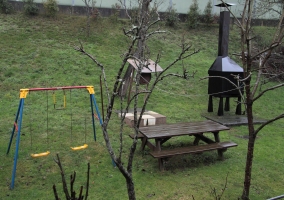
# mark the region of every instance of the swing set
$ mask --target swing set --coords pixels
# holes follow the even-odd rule
[[[103,124],[100,114],[96,101],[94,94],[95,94],[94,87],[92,86],[67,86],[65,87],[60,87],[42,88],[38,88],[20,89],[20,102],[18,108],[18,109],[14,123],[7,151],[6,155],[7,154],[9,154],[13,138],[14,138],[15,131],[17,131],[16,140],[16,144],[14,158],[14,163],[12,173],[12,179],[10,187],[10,189],[14,189],[14,184],[16,172],[17,163],[18,155],[20,140],[21,131],[23,115],[24,107],[24,102],[29,92],[44,91],[53,91],[53,98],[54,109],[65,109],[66,105],[66,95],[65,90],[70,90],[70,97],[71,95],[71,90],[76,89],[86,89],[90,95],[90,101],[92,117],[93,132],[94,136],[94,140],[96,141],[95,122],[95,116],[93,107],[95,106],[96,111],[98,120],[101,126]],[[56,103],[55,92],[57,90],[63,90],[64,97],[63,102],[63,106],[59,108],[56,107]],[[41,153],[31,154],[31,157],[36,158],[50,155],[50,151],[46,151]],[[85,145],[75,147],[71,147],[71,149],[75,151],[85,149],[89,146],[87,144],[83,144]],[[72,125],[71,127],[71,134],[72,132]],[[47,122],[48,124],[48,119]],[[85,122],[86,124],[86,119]]]

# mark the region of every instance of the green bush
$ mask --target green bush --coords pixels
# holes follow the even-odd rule
[[[91,18],[95,21],[101,18],[101,17],[100,13],[98,9],[94,7],[93,9],[92,7],[91,14]]]
[[[213,23],[214,19],[212,12],[212,4],[210,0],[209,0],[204,10],[204,14],[203,19],[204,23],[208,25]]]
[[[193,0],[193,2],[190,7],[189,9],[188,16],[187,24],[189,28],[196,28],[198,24],[199,20],[199,15],[200,17],[199,10],[199,6],[197,0]]]
[[[156,4],[151,5],[153,6],[149,6],[149,20],[151,21],[155,21],[159,18],[158,9],[158,5]]]
[[[177,25],[179,21],[179,16],[176,11],[177,10],[172,7],[169,7],[166,13],[166,19],[165,17],[166,25],[172,27],[173,27]]]
[[[139,21],[140,15],[140,11],[139,7],[133,7],[130,11],[131,23],[135,24]]]
[[[110,21],[114,22],[115,23],[116,23],[119,17],[121,8],[120,4],[116,3],[113,5],[111,5],[112,9],[111,10],[111,16],[109,17]]]
[[[47,16],[54,17],[57,13],[59,10],[58,5],[56,0],[47,0],[43,2],[43,6],[44,6],[45,13]]]
[[[39,9],[37,5],[35,4],[33,0],[26,0],[22,1],[24,2],[24,13],[27,15],[37,15],[39,13]]]
[[[9,0],[0,0],[0,13],[7,14],[8,14],[12,13],[13,9],[12,5],[10,5],[12,4],[7,1]]]

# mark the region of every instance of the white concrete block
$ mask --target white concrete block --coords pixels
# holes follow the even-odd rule
[[[155,125],[156,120],[155,117],[154,117],[150,115],[144,115],[143,114],[142,119],[144,119],[144,126],[147,126],[147,124],[150,125]]]

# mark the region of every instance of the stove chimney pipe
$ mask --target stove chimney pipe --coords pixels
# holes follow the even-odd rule
[[[218,56],[228,56],[228,50],[229,36],[230,18],[230,12],[228,11],[223,11],[221,12],[220,13],[220,17],[219,30],[219,34],[218,51]]]

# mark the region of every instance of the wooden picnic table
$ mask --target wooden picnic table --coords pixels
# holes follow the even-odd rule
[[[154,158],[158,158],[158,161],[160,170],[164,169],[163,163],[163,159],[178,155],[193,153],[199,153],[212,150],[217,150],[219,158],[223,158],[223,153],[227,148],[237,146],[237,144],[233,142],[220,142],[219,131],[229,130],[229,127],[224,126],[218,123],[214,122],[210,120],[205,120],[207,121],[193,122],[180,123],[172,124],[166,124],[155,126],[148,126],[139,128],[141,134],[140,139],[142,140],[141,149],[143,151],[146,145],[151,149],[150,153]],[[178,147],[171,149],[162,149],[162,144],[169,140],[170,138],[184,135],[193,136],[195,137],[194,142],[193,141],[194,146]],[[214,140],[209,138],[204,135],[204,133],[212,133],[214,136]],[[207,144],[198,145],[200,140]],[[150,140],[155,139],[155,145]]]

